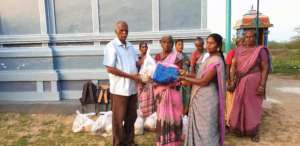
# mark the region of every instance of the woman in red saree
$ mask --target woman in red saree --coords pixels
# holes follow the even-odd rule
[[[235,61],[232,65],[236,67],[235,75],[236,79],[235,84],[236,86],[234,94],[234,101],[232,110],[230,115],[229,124],[231,130],[241,135],[246,135],[251,137],[252,141],[257,142],[259,141],[258,129],[260,124],[262,111],[263,111],[262,106],[263,99],[265,98],[265,91],[268,74],[270,69],[270,65],[269,54],[268,49],[262,46],[256,46],[255,39],[255,31],[251,29],[244,31],[244,46],[237,48],[235,56]]]
[[[175,82],[174,83],[170,83],[166,85],[162,85],[158,84],[154,86],[154,94],[157,100],[157,122],[156,127],[157,137],[156,141],[157,146],[180,146],[182,137],[182,120],[181,120],[183,113],[183,107],[182,98],[179,90],[175,89],[179,84]],[[182,60],[183,58],[181,54],[176,52],[172,50],[174,42],[171,36],[163,36],[160,41],[162,49],[162,52],[156,55],[155,58],[156,62],[158,62],[177,65],[182,64]]]

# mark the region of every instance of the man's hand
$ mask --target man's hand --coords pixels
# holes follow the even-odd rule
[[[141,79],[139,75],[139,74],[131,74],[129,78],[139,83],[143,81]]]
[[[137,74],[129,74],[118,69],[113,67],[108,67],[108,66],[106,67],[108,72],[117,76],[128,78],[137,82],[141,82],[141,80],[139,76],[139,74],[135,73]]]

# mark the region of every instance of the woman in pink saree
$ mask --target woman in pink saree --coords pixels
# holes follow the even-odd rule
[[[262,46],[256,46],[255,39],[255,31],[250,29],[244,32],[244,46],[237,48],[235,56],[235,61],[232,65],[236,67],[235,75],[236,79],[235,84],[234,98],[233,107],[230,115],[229,122],[230,129],[240,135],[246,135],[251,137],[252,141],[257,142],[259,141],[258,129],[260,124],[262,111],[263,111],[262,106],[263,99],[265,98],[265,91],[268,74],[270,69],[270,65],[269,54],[268,49]]]
[[[185,146],[224,146],[225,124],[224,117],[225,95],[225,66],[223,54],[221,49],[222,47],[222,37],[218,34],[212,34],[208,36],[206,46],[209,56],[202,64],[202,58],[198,59],[199,68],[196,77],[194,77],[191,75],[184,75],[180,77],[180,79],[189,82],[193,84],[192,94],[191,99],[189,113],[188,118],[189,118],[187,135],[185,143]]]
[[[154,90],[154,94],[157,100],[157,122],[156,126],[157,138],[157,146],[180,146],[181,142],[182,134],[182,120],[181,120],[183,112],[183,105],[181,96],[180,91],[176,89],[177,83],[172,83],[165,85],[155,85]],[[163,51],[155,56],[155,61],[168,64],[175,64],[173,65],[181,64],[183,57],[179,54],[172,50],[174,42],[171,36],[163,36],[160,41]]]

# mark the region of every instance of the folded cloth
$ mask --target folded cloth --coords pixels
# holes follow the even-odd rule
[[[179,71],[177,67],[175,66],[167,65],[163,63],[159,63],[159,65],[158,63],[152,79],[156,82],[160,84],[168,84],[173,82],[176,81],[179,75]]]

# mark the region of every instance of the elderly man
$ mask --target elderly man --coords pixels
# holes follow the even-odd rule
[[[109,74],[110,91],[112,95],[112,108],[113,116],[112,114],[113,136],[113,146],[125,146],[134,145],[134,124],[137,117],[137,95],[136,82],[140,81],[138,74],[137,65],[138,57],[137,53],[132,44],[126,41],[128,34],[128,24],[124,21],[118,21],[115,26],[115,32],[117,36],[116,38],[109,42],[104,50],[104,58],[103,63],[106,67],[107,71]]]

